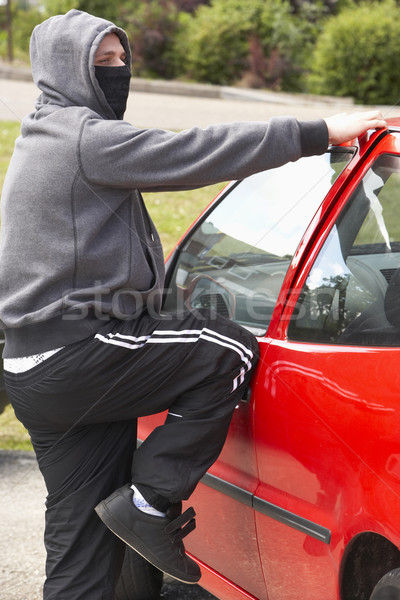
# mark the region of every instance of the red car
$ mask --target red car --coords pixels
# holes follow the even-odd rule
[[[400,119],[392,119],[388,130],[373,131],[351,144],[330,148],[324,156],[307,158],[229,185],[194,224],[169,257],[165,312],[187,307],[211,306],[257,334],[262,357],[247,394],[237,407],[223,452],[189,500],[197,512],[197,530],[186,539],[187,550],[202,566],[201,585],[222,600],[400,600]],[[144,439],[155,426],[163,422],[164,414],[139,420],[139,439]]]
[[[310,157],[229,185],[200,217],[169,257],[164,311],[211,306],[257,334],[262,356],[249,390],[236,409],[222,454],[200,483],[190,501],[197,513],[197,530],[185,539],[187,549],[202,567],[201,585],[222,600],[400,600],[400,119],[392,119],[388,130],[373,131],[351,144],[330,148],[324,156]],[[160,592],[163,575],[133,552],[128,550],[117,595],[118,600],[155,600]],[[165,417],[161,414],[139,420],[138,435],[142,441]]]

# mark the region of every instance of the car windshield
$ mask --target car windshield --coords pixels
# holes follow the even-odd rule
[[[353,156],[354,150],[350,148],[333,148],[323,155],[305,158],[278,168],[257,174],[238,183],[225,194],[202,218],[181,245],[164,303],[164,311],[174,312],[185,307],[191,308],[212,307],[259,335],[264,334],[269,324],[282,283],[294,253],[311,219],[334,182]]]

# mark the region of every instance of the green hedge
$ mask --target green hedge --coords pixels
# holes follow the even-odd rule
[[[400,98],[400,70],[399,66],[400,48],[400,9],[394,0],[386,0],[382,2],[368,2],[358,7],[344,10],[336,17],[329,20],[316,45],[310,80],[310,91],[314,93],[353,97],[357,103],[372,104],[396,104]]]
[[[319,3],[307,6],[294,18],[289,0],[213,0],[209,6],[201,6],[194,15],[180,15],[180,27],[175,39],[174,48],[175,71],[194,80],[218,84],[231,84],[247,76],[249,84],[279,88],[296,87],[297,81],[301,76],[307,63],[306,57],[310,52],[310,43],[314,42],[317,29],[314,22],[309,19],[311,8],[314,16],[317,9],[318,16],[322,10]]]
[[[24,10],[16,9],[12,10],[12,27],[13,49],[14,58],[27,62],[29,61],[29,44],[30,38],[33,28],[43,20],[43,14],[38,10],[34,8]],[[7,32],[4,30],[0,32],[0,57],[6,59],[7,57]]]
[[[132,47],[132,63],[133,71],[136,76],[170,78],[175,76],[174,62],[171,56],[172,45],[179,25],[179,12],[173,0],[126,0],[119,6],[117,23],[127,31]]]
[[[295,12],[291,0],[211,0],[190,13],[179,10],[186,3],[176,0],[123,0],[117,4],[110,4],[103,0],[44,0],[44,10],[13,8],[14,51],[17,58],[28,60],[28,42],[33,26],[50,14],[64,11],[74,5],[112,18],[128,32],[133,48],[133,70],[135,75],[147,77],[178,78],[224,85],[239,84],[249,87],[263,87],[279,90],[353,97],[358,102],[366,104],[396,104],[400,97],[400,70],[398,66],[400,51],[400,0],[338,0],[334,6],[338,13],[333,16],[324,0],[297,2]],[[7,56],[7,38],[5,32],[0,30],[0,56]],[[194,6],[201,0],[192,0],[189,4]]]

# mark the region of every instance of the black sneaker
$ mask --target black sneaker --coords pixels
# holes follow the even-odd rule
[[[157,568],[172,577],[185,583],[194,584],[198,582],[201,576],[201,572],[197,563],[187,556],[182,538],[195,529],[195,513],[192,507],[181,513],[181,503],[171,506],[165,517],[153,516],[138,509],[133,503],[133,492],[129,483],[116,491],[96,506],[95,511],[103,522],[109,529],[129,546]]]

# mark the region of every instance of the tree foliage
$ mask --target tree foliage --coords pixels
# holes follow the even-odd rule
[[[181,18],[181,25],[175,40],[175,62],[187,77],[200,81],[228,84],[241,80],[245,83],[254,86],[266,86],[277,88],[296,87],[304,72],[310,49],[319,30],[317,24],[324,12],[324,7],[320,2],[306,3],[298,7],[297,14],[293,15],[293,8],[288,0],[212,0],[209,6],[201,6],[194,15]]]
[[[170,58],[170,54],[174,38],[177,32],[179,11],[174,0],[126,0],[124,4],[119,7],[118,21],[122,24],[128,35],[132,46],[133,64],[133,70],[136,76],[155,76],[168,78],[174,76],[173,64]]]
[[[78,8],[112,21],[127,31],[133,50],[133,73],[141,77],[178,78],[224,85],[237,84],[247,86],[299,92],[309,91],[321,94],[352,96],[358,101],[365,103],[396,103],[400,94],[400,87],[397,64],[400,42],[400,0],[128,0],[112,3],[107,0],[44,0],[39,9],[30,7],[27,0],[13,0],[13,28],[16,57],[27,56],[30,34],[36,24],[49,16],[66,12],[72,8]],[[2,27],[0,11],[0,56],[7,56],[7,33]]]
[[[174,0],[174,2],[178,10],[178,11],[192,13],[201,5],[208,5],[210,0]]]
[[[398,58],[400,54],[400,8],[394,0],[386,0],[382,2],[365,2],[361,5],[347,8],[336,17],[329,20],[316,45],[311,79],[311,92],[342,96],[350,96],[360,103],[371,104],[380,104],[397,103],[400,97],[400,72],[398,66]]]

